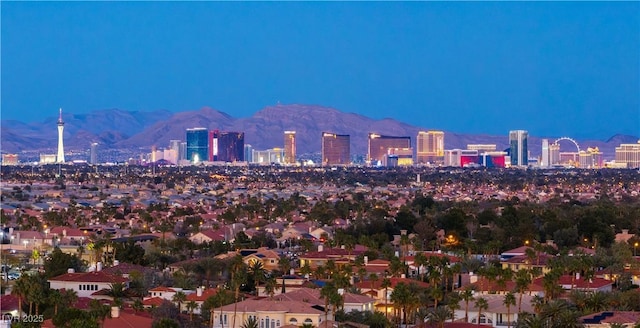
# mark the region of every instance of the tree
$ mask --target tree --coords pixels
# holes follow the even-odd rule
[[[265,284],[265,294],[269,296],[271,299],[275,295],[275,291],[277,287],[277,281],[275,277],[274,276],[270,276],[266,279]]]
[[[509,292],[505,294],[504,298],[503,303],[507,309],[507,324],[508,328],[512,327],[511,326],[511,306],[513,306],[516,304],[516,300],[514,294],[510,292]]]
[[[488,308],[488,302],[485,298],[481,297],[480,296],[477,300],[476,298],[475,306],[478,310],[478,314],[477,321],[478,326],[480,326],[481,316],[482,318],[482,312]]]
[[[383,279],[381,283],[381,287],[384,288],[384,300],[385,316],[388,320],[388,301],[389,299],[388,288],[391,287],[391,280],[387,277],[383,278]]]
[[[444,328],[444,325],[447,319],[448,319],[453,315],[451,311],[445,307],[437,307],[430,311],[427,316],[428,322],[432,324],[436,324],[439,328]]]
[[[48,300],[49,304],[53,305],[54,307],[54,316],[58,314],[58,305],[62,303],[63,298],[62,294],[59,290],[53,289],[49,292]]]
[[[11,291],[12,295],[15,295],[18,299],[18,315],[21,319],[22,315],[23,299],[25,298],[28,292],[28,280],[27,275],[23,275],[17,280],[16,280],[14,285]]]
[[[77,272],[81,271],[82,267],[82,263],[79,257],[77,256],[64,253],[56,246],[49,257],[45,260],[44,265],[44,269],[46,278],[50,278],[61,275],[67,272],[68,269],[73,269]]]
[[[468,312],[469,306],[469,302],[474,301],[475,299],[473,295],[473,291],[469,288],[465,288],[460,294],[461,299],[464,300],[465,304],[465,322],[469,322]]]
[[[249,269],[249,275],[252,279],[254,283],[256,290],[260,283],[261,282],[265,281],[266,275],[266,270],[265,270],[262,262],[257,260],[255,261],[250,262],[248,269]]]
[[[175,303],[177,303],[177,307],[180,312],[182,311],[182,306],[181,308],[182,303],[186,301],[186,294],[180,290],[173,295],[172,300]]]
[[[249,316],[243,323],[241,326],[241,328],[258,328],[258,321],[256,317],[254,316]]]
[[[515,273],[515,288],[518,293],[518,313],[521,313],[522,296],[527,290],[532,281],[532,278],[530,273],[531,271],[523,268],[519,270]]]
[[[338,290],[332,282],[328,282],[321,288],[320,293],[320,298],[324,300],[325,304],[324,305],[325,318],[325,322],[328,321],[328,313],[329,305],[334,302],[332,301],[336,298],[336,294],[339,298]]]
[[[190,321],[193,321],[193,313],[196,308],[197,310],[198,304],[194,301],[193,300],[186,303],[186,307],[189,313],[190,319]]]
[[[246,266],[241,255],[237,255],[231,260],[230,267],[232,273],[231,282],[235,292],[234,297],[234,313],[232,325],[232,328],[236,328],[237,305],[239,301],[239,294],[241,286],[245,284],[247,280],[247,275]]]
[[[401,282],[396,285],[391,295],[391,300],[393,301],[395,309],[401,309],[403,317],[402,322],[407,323],[407,316],[409,311],[418,301],[417,296],[413,293],[412,293],[407,284]]]
[[[107,305],[101,304],[98,300],[94,299],[90,301],[89,308],[89,312],[90,316],[96,320],[100,321],[103,325],[106,318],[110,316],[110,307]]]

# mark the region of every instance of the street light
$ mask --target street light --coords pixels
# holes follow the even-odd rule
[[[637,249],[639,245],[639,242],[635,242],[634,245],[634,257],[637,256]]]

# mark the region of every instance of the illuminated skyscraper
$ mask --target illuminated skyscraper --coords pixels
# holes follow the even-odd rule
[[[618,147],[616,147],[615,152],[615,162],[625,164],[629,168],[640,168],[640,140],[635,144],[622,144]]]
[[[549,167],[550,165],[550,161],[549,163],[550,157],[549,140],[547,139],[542,139],[542,150],[540,167]]]
[[[214,161],[231,162],[244,161],[244,132],[230,132],[215,130],[209,133],[209,160]]]
[[[322,132],[322,165],[345,165],[350,164],[350,135],[342,135],[326,132]]]
[[[248,163],[252,163],[253,161],[253,147],[249,144],[245,144],[244,147],[244,160],[248,162]]]
[[[97,155],[98,147],[98,143],[94,143],[91,143],[90,154],[90,164],[94,165],[98,164]]]
[[[554,144],[549,144],[549,165],[555,165],[560,164],[560,145],[557,143],[552,143]]]
[[[435,163],[442,164],[444,161],[444,131],[419,131],[416,144],[416,163]]]
[[[284,131],[284,153],[285,151],[284,162],[286,164],[296,164],[296,131]]]
[[[58,147],[56,161],[58,163],[64,163],[65,161],[64,153],[63,138],[64,122],[62,118],[62,110],[60,107],[59,112],[59,118],[57,122],[58,132]]]
[[[511,166],[528,166],[528,149],[527,144],[528,136],[528,132],[524,130],[514,130],[509,132],[510,154]]]
[[[369,133],[368,138],[368,150],[367,161],[372,165],[376,165],[379,161],[381,164],[385,162],[385,157],[388,156],[388,150],[397,148],[400,149],[411,148],[411,141],[410,137],[386,136],[374,133]]]
[[[205,161],[208,159],[208,130],[205,128],[191,128],[186,130],[186,159],[194,163]]]
[[[586,151],[584,150],[579,151],[579,168],[587,168],[594,169],[602,167],[602,152],[600,152],[598,147],[588,147]]]

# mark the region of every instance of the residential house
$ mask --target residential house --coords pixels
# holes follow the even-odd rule
[[[608,292],[612,291],[614,282],[610,280],[595,277],[590,279],[585,279],[585,277],[581,277],[579,273],[575,275],[562,275],[558,280],[558,284],[565,290],[577,290],[587,292],[594,292],[599,291],[604,292]],[[538,278],[533,281],[534,284],[538,284],[543,285],[542,278]]]
[[[276,270],[280,267],[278,265],[280,257],[278,253],[272,250],[264,247],[258,249],[254,252],[250,254],[243,257],[243,262],[251,267],[255,262],[261,262],[265,270],[270,271]]]
[[[296,290],[287,292],[274,297],[273,300],[282,301],[298,301],[315,304],[320,306],[324,306],[325,300],[321,298],[320,289],[307,288],[303,287]],[[373,311],[374,307],[375,299],[366,295],[361,295],[340,291],[343,298],[343,308],[346,314],[353,310],[360,311]]]
[[[236,326],[241,326],[249,317],[254,318],[259,322],[258,328],[280,328],[285,325],[291,325],[300,326],[304,324],[308,324],[317,327],[321,322],[325,320],[325,314],[322,308],[314,304],[298,301],[272,301],[264,300],[248,299],[243,301],[214,309],[213,328],[219,328],[228,327],[233,324],[235,315],[235,322]],[[329,315],[326,320],[333,320],[333,316]]]
[[[201,308],[203,304],[207,299],[216,295],[219,289],[213,288],[197,287],[195,293],[191,293],[186,296],[186,301],[187,302],[194,301],[198,306],[192,312],[196,314],[201,314]],[[186,303],[182,306],[186,311]]]
[[[618,324],[624,327],[634,327],[640,320],[640,312],[636,311],[606,311],[604,312],[600,312],[581,317],[578,321],[586,328],[610,328],[613,324]]]
[[[368,249],[365,247],[357,244],[354,249],[338,248],[332,248],[324,249],[324,245],[320,244],[316,252],[310,252],[300,255],[300,267],[304,266],[308,264],[312,269],[315,269],[326,264],[329,260],[332,260],[338,264],[341,262],[348,263],[355,260],[356,257],[364,253]]]
[[[504,304],[504,295],[491,294],[475,295],[476,300],[481,297],[485,299],[488,305],[487,309],[483,310],[481,316],[478,309],[475,305],[475,301],[469,302],[468,315],[469,323],[478,324],[486,324],[495,327],[505,327],[509,321],[513,328],[518,319],[518,304],[507,308]],[[522,294],[521,312],[535,313],[531,300],[534,296]],[[459,309],[455,310],[454,315],[456,320],[464,320],[466,307],[465,301],[461,300],[459,303]],[[515,294],[516,300],[519,300],[520,294]]]
[[[383,279],[381,278],[377,280],[372,280],[355,283],[355,287],[361,290],[362,294],[372,297],[375,301],[374,304],[377,311],[389,314],[392,314],[394,309],[390,296],[397,285],[403,283],[408,285],[415,284],[420,287],[428,288],[429,284],[412,279],[404,278],[393,277],[389,278],[390,286],[386,288],[383,287]]]
[[[77,293],[78,297],[85,297],[96,298],[93,294],[102,290],[109,290],[114,283],[121,283],[125,284],[125,289],[128,285],[128,279],[121,276],[107,273],[102,271],[86,272],[76,273],[71,268],[67,273],[51,278],[47,281],[50,283],[50,288],[60,290],[60,289],[73,290]]]

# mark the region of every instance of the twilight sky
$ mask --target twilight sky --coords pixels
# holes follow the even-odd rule
[[[511,129],[526,129],[533,135],[605,139],[617,133],[640,136],[640,2],[624,2],[266,2],[1,2],[1,118],[40,122],[47,116],[56,116],[59,107],[72,114],[107,108],[183,111],[209,106],[237,117],[249,116],[267,105],[294,103],[323,105],[376,118],[390,117],[418,126],[457,132],[505,134]]]

